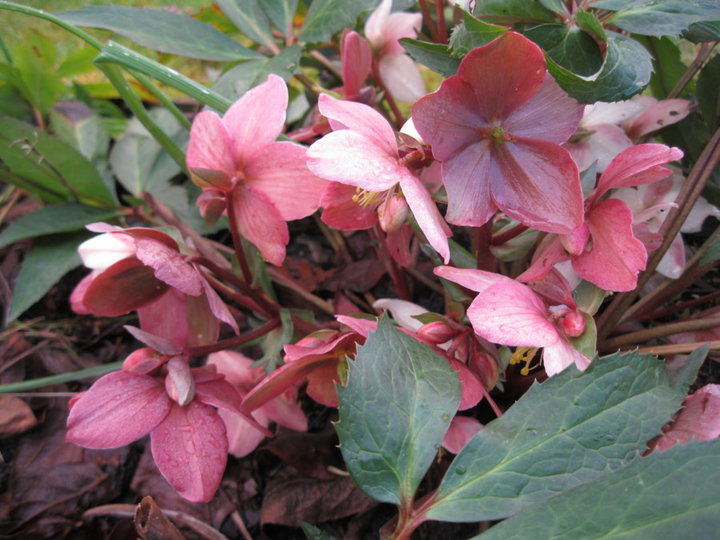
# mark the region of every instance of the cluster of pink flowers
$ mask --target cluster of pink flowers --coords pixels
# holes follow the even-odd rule
[[[209,221],[227,214],[231,230],[256,246],[267,262],[282,266],[289,240],[288,221],[307,217],[322,207],[322,221],[341,231],[373,229],[400,266],[411,266],[417,254],[410,242],[427,242],[445,263],[434,274],[476,293],[466,313],[471,329],[458,318],[434,314],[432,322],[420,323],[415,317],[428,314],[418,306],[384,303],[407,333],[438,351],[458,373],[462,386],[461,411],[475,406],[499,380],[497,346],[541,348],[545,371],[550,377],[572,365],[585,370],[593,356],[577,346],[593,317],[574,301],[571,291],[581,278],[606,291],[632,291],[656,242],[658,213],[669,206],[666,164],[682,158],[682,151],[656,143],[633,144],[673,111],[674,120],[690,111],[686,102],[638,103],[633,116],[599,122],[562,91],[547,71],[543,50],[520,34],[510,32],[465,56],[457,72],[427,96],[418,69],[398,44],[398,38],[416,36],[421,16],[390,12],[391,0],[383,0],[364,27],[368,42],[353,31],[343,37],[343,99],[320,94],[317,109],[332,130],[308,146],[276,140],[283,131],[288,100],[287,86],[275,74],[240,98],[222,117],[210,110],[197,114],[192,127],[186,163],[194,181],[203,191],[197,205]],[[266,377],[245,357],[233,351],[215,352],[204,367],[190,367],[187,348],[218,342],[221,321],[238,333],[236,319],[211,283],[209,271],[193,262],[192,253],[167,234],[149,228],[119,228],[96,223],[90,229],[103,235],[84,244],[79,252],[92,273],[79,284],[72,297],[74,311],[111,317],[137,310],[141,328],[160,352],[144,349],[128,357],[122,371],[105,376],[71,402],[68,440],[93,449],[125,445],[149,433],[153,455],[163,475],[184,497],[196,501],[209,501],[219,484],[228,455],[245,456],[263,440],[271,420],[299,431],[308,427],[293,397],[299,384],[307,382],[306,393],[322,405],[337,406],[335,385],[343,382],[346,361],[377,323],[350,317],[337,317],[349,330],[324,330],[285,347],[285,364]],[[530,267],[516,279],[488,271],[452,267],[449,226],[491,227],[499,221],[546,233],[535,250]],[[416,138],[397,132],[373,104],[375,94],[364,86],[371,73],[400,100],[411,102]],[[476,420],[459,416],[446,437],[445,446],[455,453],[480,426]],[[594,166],[599,176],[584,196],[579,173]],[[437,205],[447,194],[445,217]]]

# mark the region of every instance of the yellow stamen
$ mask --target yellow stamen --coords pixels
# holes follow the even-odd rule
[[[518,347],[512,355],[509,361],[510,366],[523,363],[526,365],[520,370],[521,375],[525,376],[529,374],[531,368],[537,367],[530,365],[538,350],[538,348],[528,347]]]
[[[381,193],[373,192],[361,189],[362,188],[356,188],[356,194],[352,196],[352,201],[363,207],[365,207],[371,204],[377,203],[381,202],[382,198]]]

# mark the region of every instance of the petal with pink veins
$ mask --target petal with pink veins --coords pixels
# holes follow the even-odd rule
[[[346,33],[343,37],[341,45],[341,61],[344,97],[349,100],[354,100],[359,97],[360,91],[370,73],[372,60],[372,52],[367,41],[355,31],[351,31]]]
[[[223,117],[223,121],[233,138],[233,150],[236,161],[241,167],[252,161],[253,156],[267,145],[274,142],[284,127],[288,98],[287,88],[282,78],[273,74],[269,74],[267,81],[251,89],[230,107]]]
[[[144,264],[154,269],[156,278],[185,294],[198,297],[203,291],[200,277],[196,269],[186,261],[184,257],[179,251],[171,249],[164,244],[151,239],[137,238],[135,242],[137,247],[137,258]]]
[[[183,407],[174,403],[164,421],[155,428],[151,435],[151,448],[154,460],[163,476],[182,497],[193,502],[207,502],[211,500],[218,488],[224,472],[227,460],[228,444],[225,425],[214,408],[194,401]]]
[[[119,371],[104,376],[99,379],[72,404],[67,423],[68,431],[65,440],[87,448],[102,449],[122,447],[148,434],[166,418],[172,404],[161,381],[143,374],[124,371]]]
[[[518,281],[527,282],[539,281],[545,278],[555,265],[570,258],[565,250],[558,236],[547,236],[541,243],[536,250],[530,266],[522,274],[517,277]]]
[[[203,111],[196,116],[192,125],[186,158],[186,163],[189,170],[196,169],[203,169],[220,171],[229,177],[233,177],[236,173],[238,164],[235,159],[233,136],[226,125],[218,115],[211,111]]]

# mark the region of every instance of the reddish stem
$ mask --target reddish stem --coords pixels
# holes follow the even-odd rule
[[[403,270],[396,263],[389,254],[384,233],[377,223],[373,228],[368,230],[371,238],[380,244],[380,249],[376,248],[376,252],[384,264],[388,272],[400,298],[404,300],[411,300],[411,298]]]
[[[235,189],[232,189],[227,192],[226,197],[227,202],[226,206],[228,218],[228,223],[232,238],[235,251],[244,279],[249,286],[253,282],[253,277],[246,259],[242,245],[241,238],[236,226],[237,221],[234,200],[237,195]]]
[[[520,223],[510,229],[502,233],[500,233],[492,237],[491,241],[491,245],[501,245],[510,240],[515,238],[529,228],[525,225]]]
[[[437,34],[438,42],[443,44],[447,44],[447,32],[445,20],[444,15],[444,0],[435,0],[435,4],[437,20]]]
[[[426,0],[419,0],[419,3],[423,17],[423,19],[428,28],[431,37],[434,42],[438,42],[438,33],[437,28],[434,21],[432,17]]]
[[[209,345],[186,348],[183,354],[191,358],[204,356],[211,353],[237,347],[263,336],[280,325],[280,319],[276,317],[266,322],[263,326],[239,336],[225,340]]]

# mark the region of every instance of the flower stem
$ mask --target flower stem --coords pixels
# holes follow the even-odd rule
[[[680,333],[686,332],[706,330],[720,327],[720,317],[712,317],[714,318],[683,321],[671,323],[622,335],[605,341],[601,349],[603,353],[613,352],[619,348],[636,344]]]
[[[228,349],[234,348],[252,341],[265,335],[280,325],[280,317],[276,317],[266,322],[263,326],[239,336],[208,345],[188,348],[183,351],[183,354],[191,358],[204,356],[211,353]]]

